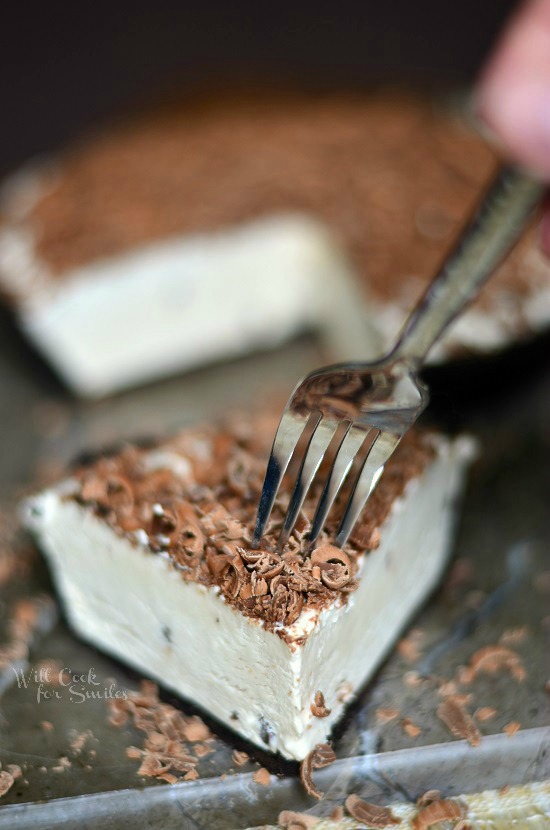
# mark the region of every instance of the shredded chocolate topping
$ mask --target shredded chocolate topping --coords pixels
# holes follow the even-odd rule
[[[37,240],[38,253],[55,275],[62,276],[69,269],[168,237],[220,229],[273,213],[297,212],[312,215],[328,225],[343,242],[374,296],[394,302],[401,290],[418,294],[436,267],[496,166],[495,154],[464,120],[419,97],[383,92],[376,94],[237,96],[174,106],[126,122],[67,152],[59,178],[54,172],[47,191],[27,220]],[[548,270],[531,261],[535,244],[533,230],[483,291],[483,296],[506,301],[510,293],[526,293],[534,279],[547,280]]]
[[[384,828],[390,825],[399,824],[399,820],[393,814],[390,808],[386,807],[382,807],[362,800],[359,796],[352,794],[345,800],[345,807],[347,811],[353,818],[369,827],[376,828]]]
[[[151,452],[128,446],[115,456],[102,458],[76,472],[77,491],[69,497],[90,508],[119,534],[166,558],[181,572],[182,578],[217,587],[227,602],[249,617],[261,619],[267,628],[287,637],[282,627],[293,625],[305,608],[316,610],[344,601],[355,588],[359,559],[368,548],[364,541],[371,537],[374,529],[380,527],[409,480],[422,472],[435,450],[429,435],[420,431],[409,432],[391,459],[345,552],[328,543],[334,538],[338,517],[336,512],[321,535],[317,548],[310,553],[307,537],[314,501],[307,502],[284,551],[277,550],[278,535],[286,509],[288,494],[282,491],[260,550],[251,549],[252,530],[260,494],[268,449],[276,426],[273,418],[257,417],[229,422],[225,427],[187,430]],[[318,487],[310,498],[318,499]]]

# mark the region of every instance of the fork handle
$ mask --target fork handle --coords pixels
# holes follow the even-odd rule
[[[542,184],[517,168],[509,166],[501,169],[448,257],[408,319],[391,354],[392,359],[403,359],[415,365],[420,365],[433,345],[462,310],[473,298],[517,240],[526,223],[542,196],[544,188]]]

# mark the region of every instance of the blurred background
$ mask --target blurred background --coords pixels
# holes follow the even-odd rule
[[[268,4],[245,0],[206,2],[199,0],[125,0],[78,3],[62,0],[56,3],[9,3],[3,8],[0,41],[2,128],[0,132],[0,173],[7,170],[36,153],[53,148],[96,122],[162,91],[252,81],[256,84],[288,81],[318,86],[364,86],[380,80],[436,86],[447,85],[463,86],[472,80],[508,12],[515,6],[514,0],[465,0],[446,4],[435,0],[386,0],[346,0],[336,3],[282,0]]]
[[[125,111],[139,108],[167,95],[236,88],[303,87],[323,90],[361,89],[382,83],[421,87],[435,92],[468,90],[515,0],[463,0],[449,4],[436,0],[341,0],[337,3],[303,0],[208,2],[204,0],[97,0],[93,3],[61,1],[54,3],[10,3],[3,8],[0,24],[0,177],[35,155],[48,154]],[[529,568],[513,585],[514,603],[500,589],[507,579],[506,554],[514,543],[532,539],[547,551],[550,535],[548,504],[550,373],[547,359],[550,336],[543,333],[534,342],[514,346],[504,354],[431,370],[432,412],[453,427],[465,428],[479,437],[484,453],[473,477],[455,554],[469,563],[474,576],[450,598],[441,591],[418,622],[433,634],[434,642],[463,618],[466,592],[507,597],[479,634],[482,643],[498,638],[504,625],[530,624],[533,635],[527,655],[532,681],[501,693],[497,731],[520,711],[523,728],[548,723],[548,699],[543,690],[542,596],[533,604]],[[248,405],[273,394],[288,393],[299,377],[320,363],[318,343],[304,335],[283,346],[194,370],[97,400],[77,400],[21,334],[9,309],[0,305],[0,504],[10,516],[19,494],[61,474],[67,461],[85,448],[109,445],[127,437],[156,434],[218,415],[234,405]],[[102,710],[93,721],[95,735],[105,734],[102,762],[85,781],[78,770],[60,776],[30,776],[30,788],[9,794],[13,802],[135,785],[135,769],[105,725]],[[19,754],[24,736],[27,752],[46,754],[46,737],[33,728],[38,717],[29,703],[26,710],[14,691],[1,701],[9,728],[1,737],[6,748]],[[42,647],[42,656],[103,666],[104,672],[128,679],[122,668],[87,650],[61,623]],[[371,750],[362,740],[371,715],[370,687],[341,745],[344,753]],[[391,700],[401,665],[396,655],[376,681],[379,700]],[[441,725],[430,725],[421,740],[427,743],[449,740]],[[410,711],[423,712],[422,691],[408,691]],[[410,739],[396,731],[384,750],[410,745]],[[536,547],[536,568],[544,567]],[[49,583],[40,573],[38,588]]]

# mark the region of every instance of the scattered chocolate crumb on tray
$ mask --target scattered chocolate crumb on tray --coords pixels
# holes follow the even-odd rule
[[[323,793],[317,788],[312,779],[312,771],[323,768],[330,765],[336,760],[336,756],[329,744],[319,744],[314,748],[302,762],[300,766],[300,779],[307,793],[315,798],[320,799],[323,797]]]
[[[399,819],[394,816],[390,808],[382,807],[366,802],[356,795],[353,794],[348,796],[345,802],[345,808],[349,815],[358,821],[372,828],[384,828],[395,824],[399,824]]]
[[[470,715],[465,708],[462,702],[455,696],[449,696],[444,699],[437,709],[437,715],[445,724],[453,735],[460,738],[466,739],[470,745],[474,747],[479,745],[481,738],[479,731]]]
[[[128,691],[125,698],[113,699],[107,702],[110,713],[109,721],[114,726],[123,727],[129,720],[133,726],[145,734],[143,748],[132,746],[127,748],[126,753],[129,758],[142,761],[137,774],[142,776],[161,777],[170,783],[179,780],[177,773],[182,777],[190,773],[195,778],[196,768],[203,753],[196,751],[198,741],[213,738],[212,734],[206,725],[196,716],[188,717],[174,707],[159,700],[157,685],[144,679],[140,685],[140,690],[135,692]]]
[[[466,813],[464,806],[455,800],[449,799],[439,799],[426,806],[421,808],[413,819],[412,824],[413,830],[424,830],[445,821],[457,821],[463,819]]]

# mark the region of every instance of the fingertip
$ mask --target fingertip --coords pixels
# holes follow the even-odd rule
[[[550,208],[548,208],[542,218],[539,228],[539,236],[541,249],[544,255],[550,260]]]
[[[494,54],[481,75],[474,101],[476,113],[511,158],[546,179],[550,179],[550,0],[526,4],[512,21]]]

